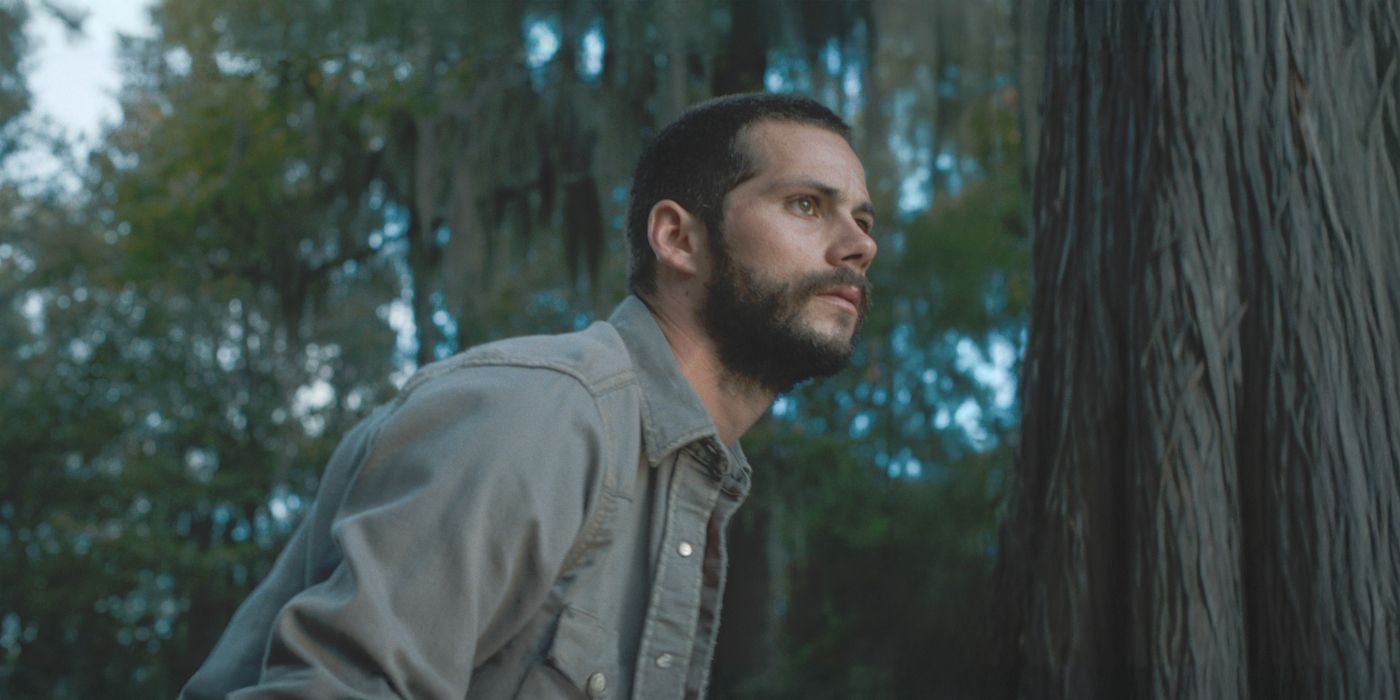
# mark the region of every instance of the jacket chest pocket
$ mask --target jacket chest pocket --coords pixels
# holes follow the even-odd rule
[[[591,614],[566,606],[561,614],[548,650],[539,663],[528,672],[517,696],[522,699],[582,698],[619,698],[623,680],[618,660],[617,636],[615,631],[604,626]]]

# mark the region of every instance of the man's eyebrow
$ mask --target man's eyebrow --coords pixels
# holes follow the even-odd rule
[[[807,188],[818,192],[829,199],[840,199],[840,190],[831,185],[812,178],[795,178],[786,180],[781,180],[773,184],[772,189]],[[876,215],[875,208],[871,202],[867,201],[856,206],[854,210],[857,213],[864,213],[875,219]]]

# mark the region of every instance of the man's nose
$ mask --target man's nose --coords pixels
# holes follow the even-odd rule
[[[838,241],[831,247],[830,254],[832,264],[850,266],[862,273],[867,270],[876,254],[878,246],[872,236],[852,217],[847,217],[840,224],[841,228]]]

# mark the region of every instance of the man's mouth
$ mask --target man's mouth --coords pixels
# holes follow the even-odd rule
[[[862,292],[858,287],[851,285],[837,285],[818,292],[816,296],[821,299],[844,309],[851,314],[859,314],[862,298]]]

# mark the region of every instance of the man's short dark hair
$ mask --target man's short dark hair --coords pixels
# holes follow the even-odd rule
[[[723,201],[729,191],[756,174],[757,164],[738,138],[747,126],[766,121],[788,122],[825,128],[849,140],[850,127],[832,111],[810,98],[786,94],[756,93],[720,97],[692,107],[662,131],[645,147],[634,172],[626,225],[630,254],[629,290],[642,297],[655,292],[656,259],[648,240],[648,219],[652,208],[659,201],[670,198],[698,217],[713,237],[719,230],[723,215]]]

